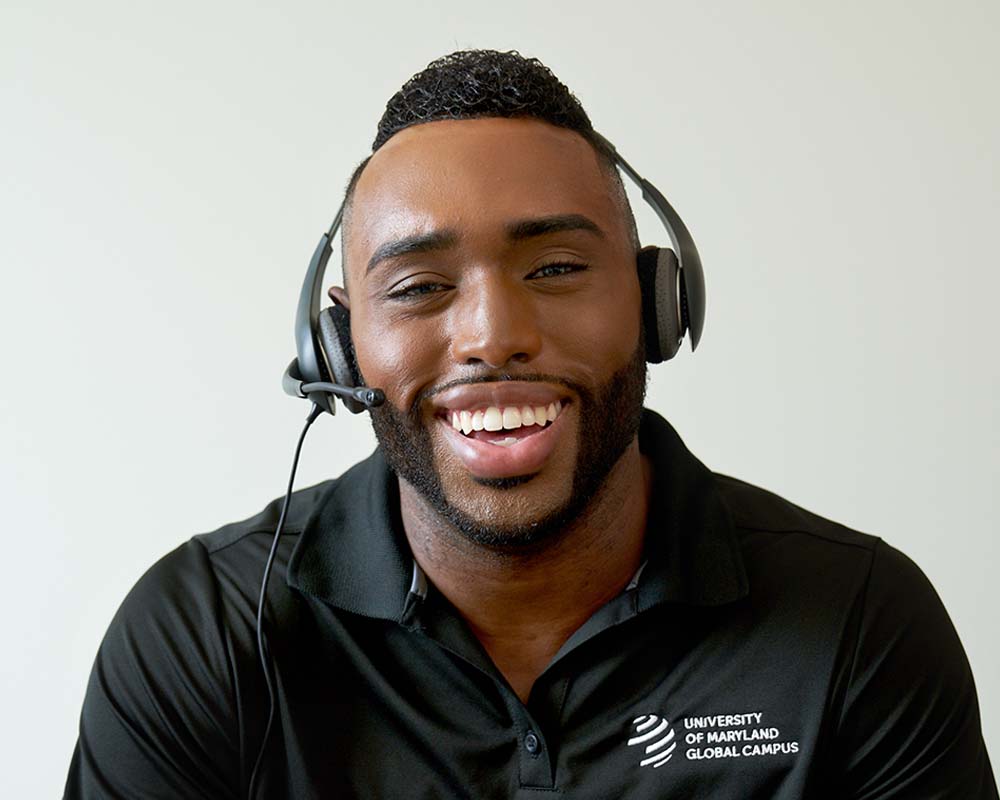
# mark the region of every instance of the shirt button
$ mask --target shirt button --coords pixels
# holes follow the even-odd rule
[[[535,755],[541,750],[541,743],[535,732],[530,731],[525,735],[524,744],[525,748],[529,754]]]

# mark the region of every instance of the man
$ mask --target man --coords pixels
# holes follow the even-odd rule
[[[88,689],[66,797],[236,798],[253,790],[259,797],[538,797],[540,792],[580,798],[997,798],[968,664],[943,607],[919,569],[887,544],[810,514],[760,489],[710,472],[690,454],[664,419],[643,408],[646,351],[634,221],[612,159],[576,100],[543,65],[515,55],[476,50],[447,56],[410,80],[388,104],[373,150],[350,184],[343,233],[345,287],[330,289],[334,301],[349,310],[356,371],[387,400],[371,413],[380,449],[340,478],[294,494],[268,592],[267,659],[274,687],[266,686],[253,633],[260,577],[279,513],[276,502],[251,519],[193,539],[155,565],[128,596],[103,642]]]

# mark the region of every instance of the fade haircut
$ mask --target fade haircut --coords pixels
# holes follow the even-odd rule
[[[594,148],[607,172],[611,188],[622,209],[634,250],[639,251],[639,242],[634,217],[611,150],[595,131],[579,100],[539,59],[525,57],[515,51],[463,50],[438,58],[408,80],[388,102],[372,145],[373,155],[395,134],[412,126],[435,121],[486,118],[524,118],[537,119],[578,133]],[[346,253],[344,234],[356,185],[371,155],[354,170],[345,191],[343,225],[341,234],[342,262]]]

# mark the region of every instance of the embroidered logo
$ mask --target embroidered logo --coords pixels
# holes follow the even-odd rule
[[[639,761],[639,767],[651,765],[655,768],[661,766],[671,759],[676,747],[675,735],[669,721],[654,714],[646,714],[635,718],[632,723],[636,735],[628,739],[627,746],[645,745],[643,752],[646,757]]]

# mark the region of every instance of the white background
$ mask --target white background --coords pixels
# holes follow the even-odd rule
[[[281,395],[278,376],[291,356],[293,307],[311,250],[333,215],[352,167],[367,154],[384,103],[405,79],[434,57],[463,46],[514,48],[543,59],[581,98],[598,128],[676,204],[699,243],[708,278],[708,318],[701,348],[653,370],[649,405],[666,415],[706,465],[771,489],[820,514],[883,537],[922,565],[949,608],[976,674],[987,741],[1000,762],[1000,653],[997,642],[998,508],[997,335],[1000,112],[998,106],[1000,7],[994,2],[493,2],[291,2],[264,8],[244,2],[4,2],[0,11],[0,233],[2,369],[0,463],[5,536],[1,606],[3,639],[0,797],[49,798],[61,793],[89,668],[104,630],[126,591],[154,560],[190,536],[252,513],[282,491],[305,407]],[[338,474],[374,446],[367,419],[343,414],[319,422],[306,446],[299,486]],[[644,210],[639,221],[645,243],[667,243]]]

